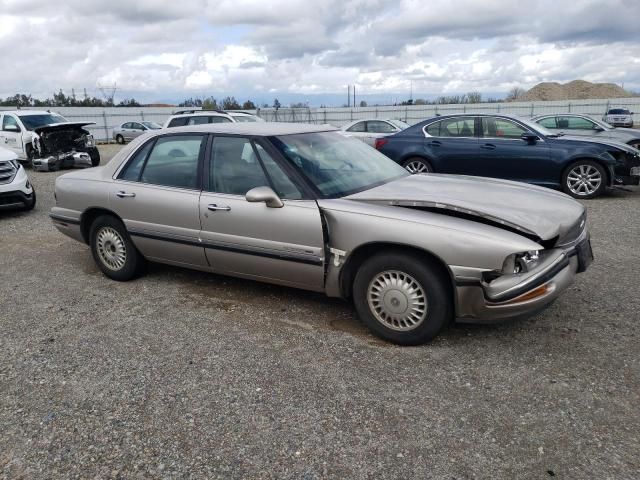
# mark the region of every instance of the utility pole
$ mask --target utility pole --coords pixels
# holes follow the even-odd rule
[[[353,101],[354,107],[357,106],[356,101],[356,87],[354,84],[353,89]]]
[[[347,93],[348,103],[347,107],[350,107],[351,96],[350,85],[348,85],[347,88]]]

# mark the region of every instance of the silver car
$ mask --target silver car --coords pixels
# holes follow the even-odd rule
[[[341,127],[344,135],[356,138],[374,147],[376,140],[403,130],[409,127],[410,125],[400,120],[390,119],[373,119],[362,119],[351,122]]]
[[[621,143],[625,143],[636,148],[640,148],[640,130],[628,128],[616,128],[603,121],[597,120],[590,116],[581,114],[568,114],[548,114],[535,116],[531,120],[558,134],[589,136],[597,137],[600,139],[610,139]]]
[[[117,143],[122,144],[135,138],[151,130],[157,130],[163,127],[155,122],[143,121],[141,122],[126,122],[118,126],[113,128],[113,138]]]
[[[634,113],[624,108],[609,108],[603,117],[602,120],[614,126],[621,127],[625,127],[632,128],[634,124],[633,119]]]
[[[361,142],[347,138],[328,127],[299,124],[247,123],[198,125],[159,131],[137,139],[118,153],[106,166],[62,175],[55,182],[56,205],[50,215],[57,230],[89,246],[97,264],[107,277],[124,282],[142,274],[146,261],[158,262],[316,291],[332,297],[351,298],[362,321],[379,337],[404,345],[419,344],[431,339],[453,320],[488,322],[535,312],[553,302],[590,263],[592,256],[584,206],[562,193],[510,181],[449,175],[411,175],[396,163]]]

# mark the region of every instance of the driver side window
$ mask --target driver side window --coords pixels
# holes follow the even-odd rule
[[[20,128],[18,124],[16,119],[13,116],[9,115],[4,115],[2,127],[2,130],[6,131],[10,131],[19,132]]]

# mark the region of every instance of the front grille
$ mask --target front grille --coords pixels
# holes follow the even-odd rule
[[[24,198],[15,194],[11,194],[13,195],[4,195],[0,196],[0,206],[2,206],[20,204],[24,203]]]
[[[0,162],[0,184],[7,184],[11,182],[14,178],[17,173],[17,168],[10,162]]]

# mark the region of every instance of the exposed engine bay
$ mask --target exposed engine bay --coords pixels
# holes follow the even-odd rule
[[[35,170],[46,171],[58,170],[62,168],[81,167],[91,167],[99,164],[100,158],[93,136],[83,127],[94,122],[68,122],[37,127],[34,131],[32,158],[32,165]]]

